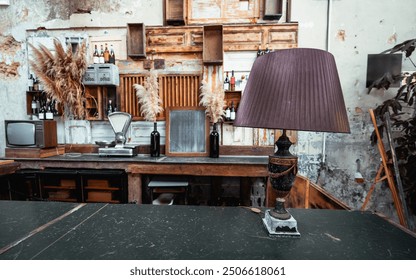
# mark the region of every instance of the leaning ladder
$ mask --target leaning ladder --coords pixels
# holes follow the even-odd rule
[[[392,151],[392,156],[398,183],[399,191],[396,185],[392,173],[388,166],[388,160],[384,145],[379,131],[374,113],[371,108],[369,111],[374,126],[377,139],[377,144],[381,157],[381,163],[373,183],[371,186],[369,191],[361,208],[361,210],[365,210],[366,206],[368,203],[371,195],[374,190],[377,183],[387,180],[388,185],[391,191],[394,203],[396,209],[400,224],[405,227],[411,229],[411,222],[409,221],[409,217],[405,200],[403,189],[401,183],[400,177],[398,173],[397,161],[395,159],[395,155],[394,150],[391,139],[389,138],[390,147]],[[387,130],[387,134],[391,136],[391,129],[388,122]],[[389,120],[389,114],[385,118]],[[381,175],[384,173],[384,176]]]

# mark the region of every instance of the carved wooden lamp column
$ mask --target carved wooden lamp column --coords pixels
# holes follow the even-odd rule
[[[297,157],[291,154],[289,149],[292,144],[286,135],[286,129],[292,130],[349,133],[350,131],[346,110],[334,57],[328,52],[316,49],[296,48],[275,51],[257,58],[251,70],[248,82],[245,88],[234,125],[246,127],[276,129],[283,129],[283,134],[276,142],[277,150],[274,155],[269,155],[269,176],[271,184],[277,196],[275,209],[266,211],[263,221],[270,235],[279,235],[300,236],[297,227],[297,222],[284,207],[285,197],[289,194],[297,172]]]

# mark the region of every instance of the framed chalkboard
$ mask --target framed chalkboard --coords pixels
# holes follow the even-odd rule
[[[208,141],[209,133],[209,121],[205,113],[205,107],[168,107],[166,111],[167,114],[166,119],[166,155],[171,156],[207,156],[209,152],[209,145]]]

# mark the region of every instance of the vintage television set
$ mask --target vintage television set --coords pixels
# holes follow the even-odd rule
[[[46,148],[57,147],[57,126],[56,121],[52,120],[5,120],[5,126],[6,146],[10,148],[18,148],[29,147]]]

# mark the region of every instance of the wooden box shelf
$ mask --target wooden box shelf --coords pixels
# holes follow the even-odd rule
[[[223,25],[213,25],[211,26],[204,26],[203,31],[203,60],[204,64],[223,64]]]
[[[166,14],[166,23],[169,25],[173,25],[177,26],[186,24],[185,23],[184,18],[184,1],[182,0],[165,0]]]
[[[263,19],[266,20],[278,20],[280,19],[282,15],[283,5],[283,0],[265,0],[264,5],[265,5],[264,10],[264,14]]]
[[[127,53],[129,57],[134,58],[145,58],[146,56],[146,48],[145,27],[143,23],[131,23],[127,24]]]
[[[231,104],[231,102],[233,102],[235,107],[237,108],[240,102],[241,98],[241,91],[225,91],[225,94],[224,99],[226,103],[226,105],[230,106]]]

